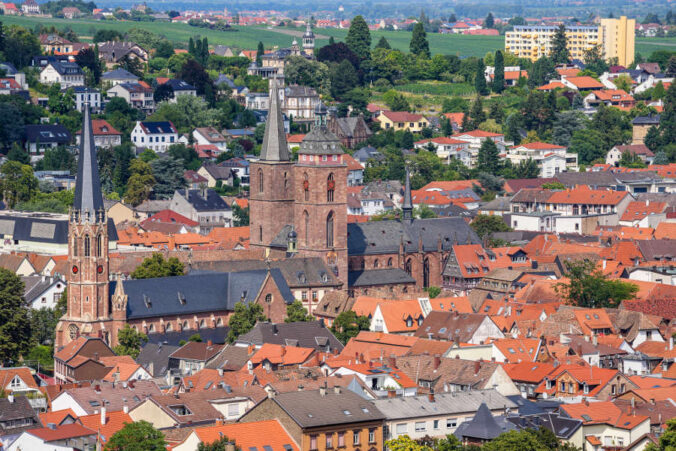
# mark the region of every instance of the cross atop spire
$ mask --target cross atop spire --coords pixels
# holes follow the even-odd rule
[[[406,170],[405,188],[404,197],[402,208],[402,219],[408,221],[412,221],[412,211],[413,209],[411,192],[410,175],[409,167],[407,165]]]
[[[262,161],[290,161],[290,157],[284,127],[284,119],[279,102],[278,81],[276,76],[269,80],[270,86],[270,96],[269,107],[264,137],[260,156]]]
[[[87,102],[84,106],[83,122],[80,147],[78,161],[78,168],[73,208],[75,212],[79,213],[81,220],[95,222],[99,216],[96,213],[104,210],[103,200],[99,175],[95,142],[93,133],[90,109]]]

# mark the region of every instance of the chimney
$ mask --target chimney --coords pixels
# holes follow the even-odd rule
[[[474,364],[474,371],[477,375],[481,368],[481,362],[479,361],[475,361]]]
[[[602,269],[605,270],[607,266],[607,261],[605,258],[602,262]]]
[[[285,356],[286,352],[286,346],[282,345],[281,348],[281,355],[284,356]]]
[[[673,350],[674,343],[674,339],[673,334],[669,339],[668,344],[669,342],[669,349],[670,351]]]
[[[434,358],[434,368],[435,370],[439,368],[441,362],[441,358],[439,355],[435,355]]]
[[[106,409],[105,404],[104,404],[101,409],[101,425],[105,425],[106,423]]]
[[[99,384],[96,384],[94,388],[95,392],[99,393],[101,392],[101,388]]]
[[[635,407],[635,399],[633,396],[630,401],[631,407],[633,410]]]
[[[341,387],[337,385],[335,386],[334,387],[334,394],[340,394],[341,392]]]
[[[96,352],[94,354],[94,360],[97,361],[99,360],[99,354],[100,353]]]
[[[10,403],[14,403],[14,396],[13,394],[9,394],[7,398],[9,402]]]
[[[595,347],[596,345],[597,347],[598,343],[597,335],[593,335],[592,338],[592,343]]]
[[[129,410],[129,408],[125,399],[123,407],[123,412],[126,414],[128,414]]]
[[[321,386],[319,390],[320,394],[322,397],[326,396],[326,388],[325,386]]]
[[[435,396],[433,391],[431,391],[428,395],[428,399],[430,403],[434,403],[435,401]]]
[[[396,396],[396,390],[388,390],[387,395],[388,398],[395,398]]]
[[[212,340],[208,340],[207,342],[207,346],[209,347],[213,346],[213,344]]]
[[[396,357],[391,355],[392,356],[388,357],[388,363],[391,369],[392,368],[396,368]]]
[[[218,374],[221,378],[223,376],[224,372],[222,368],[219,368],[218,370]]]

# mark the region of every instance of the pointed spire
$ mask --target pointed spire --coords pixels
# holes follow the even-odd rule
[[[413,209],[411,192],[410,175],[409,167],[407,165],[406,169],[406,173],[405,188],[404,199],[402,207],[402,216],[404,220],[408,221],[412,221],[412,211]]]
[[[83,122],[80,147],[78,161],[78,168],[73,208],[80,213],[83,220],[89,219],[95,221],[97,217],[96,212],[103,211],[104,207],[98,168],[96,149],[93,132],[89,104],[85,103],[84,107]],[[89,215],[84,214],[89,211]]]
[[[261,153],[261,160],[270,161],[290,161],[290,157],[286,137],[284,126],[284,120],[279,101],[278,81],[276,77],[272,77],[269,81],[271,87],[269,107]]]

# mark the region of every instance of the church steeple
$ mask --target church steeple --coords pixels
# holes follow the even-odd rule
[[[98,169],[98,165],[89,104],[84,105],[83,123],[78,162],[78,171],[77,175],[73,208],[73,212],[80,217],[81,220],[87,222],[99,222],[103,217],[101,213],[104,209],[103,199]]]
[[[406,173],[405,186],[404,199],[402,207],[402,219],[410,222],[413,218],[412,212],[413,208],[412,201],[410,179],[410,172],[408,167],[406,167]]]
[[[289,151],[284,126],[284,120],[280,105],[279,99],[278,82],[276,78],[270,78],[270,98],[268,114],[260,158],[265,161],[290,161]]]

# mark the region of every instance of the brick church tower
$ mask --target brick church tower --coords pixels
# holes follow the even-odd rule
[[[109,289],[108,222],[103,202],[89,106],[86,104],[83,117],[82,140],[80,145],[74,203],[69,213],[69,235],[68,258],[69,263],[67,295],[67,311],[57,324],[55,345],[57,349],[81,335],[97,336],[102,338],[112,345],[116,344],[116,329],[124,325],[124,315],[113,330],[113,320],[110,306]]]
[[[284,127],[283,116],[280,105],[277,80],[273,78],[270,82],[270,102],[264,138],[259,161],[252,162],[250,168],[250,197],[249,201],[250,215],[250,245],[267,247],[277,236],[285,225],[293,224],[294,204],[293,164],[291,160]]]
[[[315,110],[316,122],[311,132],[307,134],[301,143],[294,174],[295,184],[294,225],[297,235],[298,251],[301,256],[322,258],[346,287],[348,282],[347,243],[347,167],[343,160],[344,155],[339,138],[326,127],[327,108],[320,103]]]

